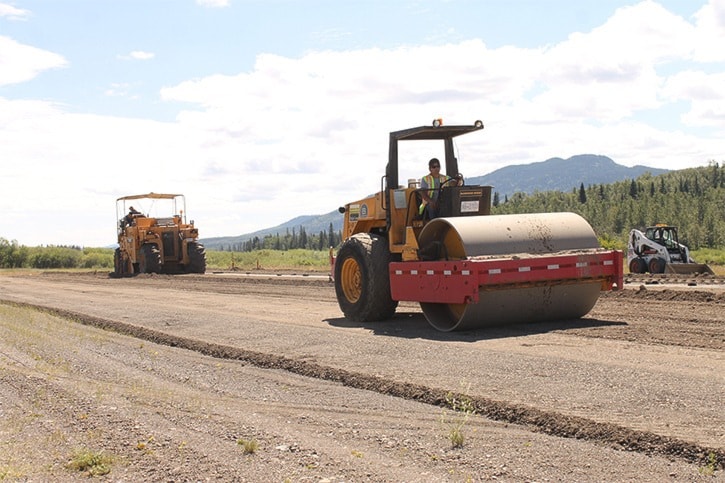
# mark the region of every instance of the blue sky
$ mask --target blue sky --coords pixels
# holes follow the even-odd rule
[[[587,153],[607,155],[621,164],[677,169],[725,161],[725,12],[725,0],[617,1],[456,0],[378,1],[233,0],[141,1],[0,1],[0,207],[4,219],[0,237],[27,245],[54,244],[105,246],[115,242],[115,198],[149,191],[186,193],[189,212],[204,237],[238,235],[278,224],[298,215],[326,213],[378,189],[386,161],[388,132],[429,123],[435,117],[458,125],[482,119],[487,129],[459,140],[461,171],[468,176],[482,175],[501,167]],[[437,146],[420,145],[403,152],[401,178],[420,177]],[[67,213],[82,217],[83,223],[67,223]]]

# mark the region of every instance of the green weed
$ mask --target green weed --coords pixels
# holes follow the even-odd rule
[[[444,410],[441,421],[447,427],[448,431],[447,437],[451,444],[452,448],[460,448],[464,446],[465,440],[465,436],[463,430],[470,417],[476,413],[475,407],[472,400],[464,395],[450,392],[446,394],[446,406],[452,414]]]
[[[708,460],[707,464],[703,467],[699,468],[699,473],[704,476],[713,476],[716,470],[717,466],[717,460],[715,454],[711,451],[708,456]]]
[[[248,440],[242,439],[238,439],[237,444],[243,448],[243,454],[254,454],[258,450],[259,446],[258,442],[254,439]]]
[[[90,476],[102,476],[110,473],[113,460],[111,456],[106,454],[102,451],[96,452],[86,449],[79,449],[74,452],[67,466],[70,469],[86,473]]]
[[[20,472],[9,466],[0,466],[0,481],[5,481],[6,479],[14,481],[23,477],[24,475]]]

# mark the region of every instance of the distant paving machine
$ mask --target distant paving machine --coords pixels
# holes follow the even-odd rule
[[[118,244],[114,257],[114,275],[118,276],[142,273],[204,273],[206,269],[206,256],[204,246],[198,242],[198,230],[194,225],[194,221],[186,222],[186,208],[184,195],[151,193],[117,198],[116,209]]]
[[[649,272],[653,274],[665,273],[688,274],[715,274],[707,264],[696,263],[690,256],[688,247],[679,242],[677,228],[666,224],[658,224],[654,226],[646,227],[644,231],[631,229],[628,241],[627,263],[631,273],[644,273]]]
[[[437,119],[433,124],[390,133],[388,165],[378,193],[340,208],[344,214],[343,241],[335,259],[334,280],[339,307],[348,319],[365,322],[392,318],[400,300],[419,302],[425,317],[432,326],[441,331],[465,330],[493,325],[579,318],[591,311],[602,290],[621,289],[623,280],[623,255],[621,251],[602,249],[592,228],[582,217],[573,213],[548,213],[490,216],[491,186],[442,186],[439,195],[440,217],[428,221],[419,215],[420,189],[414,179],[405,187],[399,185],[398,164],[398,142],[419,140],[443,140],[446,173],[453,181],[459,173],[453,142],[455,137],[484,129],[482,124],[445,126]]]

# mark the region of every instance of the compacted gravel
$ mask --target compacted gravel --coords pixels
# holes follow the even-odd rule
[[[494,328],[458,333],[439,333],[429,326],[416,304],[402,303],[393,320],[359,325],[342,318],[327,275],[254,272],[169,276],[145,275],[114,280],[105,273],[0,274],[0,481],[87,481],[90,476],[107,481],[242,481],[389,482],[490,481],[722,481],[725,456],[725,292],[719,284],[630,278],[623,291],[602,294],[592,312],[582,319]]]

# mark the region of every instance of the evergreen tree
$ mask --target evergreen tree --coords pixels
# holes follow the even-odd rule
[[[329,246],[335,247],[338,244],[336,239],[332,221],[329,225],[328,236],[328,240]]]
[[[636,181],[633,179],[630,184],[629,193],[630,198],[636,199],[638,196],[638,189]]]
[[[298,248],[307,248],[307,237],[306,230],[301,225],[300,230],[300,232],[298,242]]]

